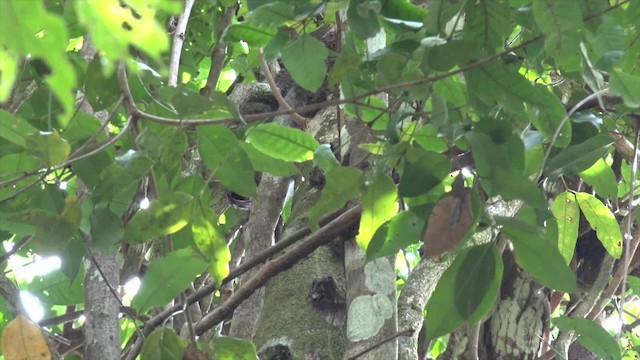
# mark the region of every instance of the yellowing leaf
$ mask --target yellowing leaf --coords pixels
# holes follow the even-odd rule
[[[569,192],[564,192],[558,195],[554,201],[551,209],[556,219],[558,226],[558,249],[568,265],[573,256],[578,235],[580,211],[574,194]]]
[[[595,231],[598,238],[610,255],[617,259],[621,258],[622,250],[622,235],[617,220],[611,211],[598,199],[592,195],[584,192],[578,192],[576,196],[577,201],[585,217]]]
[[[45,338],[39,326],[35,323],[20,315],[8,323],[4,330],[1,343],[4,356],[6,360],[20,360],[27,359],[31,360],[42,359],[51,359],[51,353],[49,349]]]

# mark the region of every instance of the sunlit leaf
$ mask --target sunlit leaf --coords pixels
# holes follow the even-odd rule
[[[623,245],[622,242],[622,236],[618,222],[610,209],[603,204],[599,199],[590,194],[582,192],[577,192],[576,198],[582,212],[592,228],[596,231],[596,235],[610,255],[617,259],[621,257]]]
[[[577,241],[580,217],[580,210],[573,193],[569,192],[563,192],[557,196],[552,205],[551,209],[556,219],[558,227],[558,247],[561,254],[564,258],[567,264],[569,264],[574,254],[575,246]]]
[[[216,359],[225,360],[223,359],[246,360],[257,360],[256,350],[254,345],[251,341],[223,336],[215,336],[212,341],[213,349],[212,353]]]
[[[283,126],[273,123],[262,124],[247,130],[247,141],[253,145],[258,150],[272,157],[286,161],[302,162],[312,160],[314,152],[320,145],[311,135],[300,130]]]
[[[370,241],[374,234],[381,225],[395,215],[398,211],[397,198],[397,190],[393,180],[384,175],[377,175],[371,182],[367,184],[362,196],[362,205],[363,209],[360,221],[359,230],[356,240],[361,247],[366,250]]]
[[[605,160],[601,158],[596,161],[591,167],[579,173],[579,175],[588,185],[592,186],[598,195],[604,198],[615,199],[617,195],[617,182],[616,177],[611,167],[607,164]]]
[[[361,188],[364,183],[364,175],[358,168],[336,167],[326,174],[326,184],[322,190],[320,199],[310,210],[309,220],[312,228],[318,229],[318,219],[325,214],[342,207],[350,200],[361,194]]]
[[[206,213],[198,206],[194,206],[194,211],[191,229],[196,247],[205,255],[209,263],[209,272],[218,285],[229,273],[229,268],[228,264],[231,259],[231,255],[224,235],[215,223],[210,219],[211,215]]]
[[[136,213],[127,225],[124,234],[124,242],[129,243],[142,243],[156,238],[174,233],[184,227],[189,222],[192,197],[184,193],[176,192],[153,201],[148,209],[142,210]]]

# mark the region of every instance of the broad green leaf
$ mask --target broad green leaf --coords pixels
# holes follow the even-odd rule
[[[281,1],[275,1],[271,2],[268,2],[262,5],[248,13],[245,21],[249,24],[259,27],[272,28],[277,28],[285,22],[294,20],[293,8],[292,4]]]
[[[38,297],[41,302],[48,305],[71,305],[82,304],[84,301],[84,291],[83,276],[76,276],[73,282],[59,269],[57,269],[44,275],[35,276],[28,284],[28,291],[32,294]]]
[[[499,291],[503,272],[503,264],[500,254],[495,245],[493,243],[471,247],[464,250],[457,256],[449,268],[445,271],[437,285],[426,306],[427,313],[425,319],[426,335],[429,340],[442,336],[456,329],[464,323],[474,324],[483,318],[491,309]]]
[[[590,194],[582,192],[577,192],[576,198],[582,212],[592,228],[596,231],[596,235],[610,255],[617,259],[621,257],[623,247],[622,240],[622,236],[618,222],[610,209],[603,204],[598,198]]]
[[[205,255],[209,263],[208,269],[213,279],[217,284],[221,283],[223,279],[227,277],[229,273],[229,263],[231,256],[225,237],[216,224],[211,218],[212,212],[207,213],[198,206],[194,206],[193,221],[192,219],[191,229],[196,247]]]
[[[185,248],[170,253],[162,257],[152,261],[143,278],[138,292],[132,300],[131,305],[139,313],[143,313],[155,306],[160,306],[164,305],[179,295],[181,291],[185,290],[196,277],[206,271],[207,264],[199,255],[195,254],[193,250]]]
[[[223,126],[217,125],[211,126],[202,126],[197,128],[199,153],[205,164],[212,172],[214,176],[230,190],[244,196],[254,196],[256,193],[256,185],[254,177],[254,170],[250,160],[244,151],[240,146],[239,142],[231,130]]]
[[[381,6],[379,2],[371,2],[364,0],[351,0],[347,12],[347,17],[349,20],[349,26],[355,35],[363,39],[369,38],[374,36],[380,31],[380,22],[378,14],[381,9]]]
[[[214,359],[227,360],[258,360],[255,347],[251,341],[223,336],[215,336],[211,342],[214,350],[210,353],[214,356]]]
[[[61,164],[67,160],[71,151],[71,147],[69,143],[56,132],[38,132],[27,136],[25,140],[26,151],[32,156],[40,159],[45,166],[53,166]]]
[[[6,102],[9,98],[13,87],[18,75],[19,66],[19,62],[18,57],[14,54],[8,52],[6,48],[0,47],[0,72],[3,76],[0,82],[0,102]]]
[[[92,196],[96,204],[106,201],[111,201],[116,195],[125,191],[132,185],[148,173],[153,163],[147,156],[139,152],[130,149],[128,152],[116,158],[115,161],[101,171],[96,181],[96,186],[93,192]],[[101,166],[93,161],[84,162],[85,165],[89,166],[93,169],[94,165]],[[109,161],[106,159],[99,159],[104,162]]]
[[[431,5],[424,23],[425,30],[429,33],[434,34],[445,33],[446,24],[456,16],[462,16],[460,12],[465,3],[459,2],[453,2],[446,0],[436,0]]]
[[[361,194],[361,188],[364,183],[364,175],[359,169],[346,167],[337,167],[326,173],[326,183],[321,192],[320,200],[311,208],[309,218],[311,228],[315,230],[319,229],[318,222],[319,218],[323,215],[330,212],[341,208],[350,200]]]
[[[73,88],[76,84],[76,73],[66,53],[66,48],[69,37],[68,30],[63,18],[46,10],[43,2],[37,2],[18,0],[2,1],[0,7],[0,23],[3,24],[4,30],[0,32],[0,47],[7,47],[2,51],[12,58],[29,56],[30,58],[45,61],[50,70],[46,78],[47,84],[56,96],[63,108],[65,113],[60,119],[60,123],[65,126],[73,110],[75,98]],[[4,79],[3,72],[2,87],[11,79]],[[30,16],[22,16],[27,13]]]
[[[38,132],[38,130],[28,122],[0,108],[0,137],[5,139],[17,145],[24,147],[26,146],[26,137],[30,134]]]
[[[494,53],[498,49],[502,50],[505,34],[508,34],[513,26],[510,22],[510,16],[511,10],[508,4],[498,1],[487,1],[485,2],[477,2],[469,4],[465,9],[466,15],[465,25],[462,34],[462,39],[473,41],[472,45],[467,47],[467,53],[470,47],[477,47],[481,49],[486,53]]]
[[[113,69],[114,61],[130,57],[130,46],[141,49],[156,60],[160,60],[162,53],[169,48],[169,39],[166,30],[156,20],[156,9],[143,0],[128,1],[126,6],[122,6],[118,0],[75,1],[75,8],[79,21],[90,31],[92,40],[103,55],[112,61],[104,63],[106,72],[110,73]]]
[[[371,239],[380,226],[394,216],[398,210],[397,199],[398,201],[397,189],[392,179],[382,174],[378,174],[371,182],[367,182],[366,187],[362,196],[362,213],[360,221],[359,230],[356,241],[365,252]]]
[[[164,327],[160,327],[155,330],[145,338],[140,354],[140,360],[159,360],[182,359],[187,346],[186,341],[180,338],[176,332],[172,329]]]
[[[427,14],[427,11],[421,7],[413,4],[409,2],[402,0],[390,0],[382,2],[381,14],[386,17],[390,18],[406,20],[418,22],[422,22]]]
[[[94,109],[104,109],[110,107],[121,96],[121,92],[117,77],[115,73],[105,76],[102,66],[103,62],[108,63],[108,61],[104,61],[98,53],[87,68],[84,81],[86,99]]]
[[[92,246],[103,254],[114,254],[118,251],[118,246],[124,235],[124,227],[121,218],[115,214],[108,208],[95,208],[91,216],[91,224]]]
[[[617,182],[616,177],[611,167],[606,162],[604,159],[600,158],[589,168],[579,173],[579,175],[588,185],[592,186],[598,195],[604,198],[615,199],[617,195]]]
[[[321,144],[314,152],[314,161],[324,172],[328,172],[332,169],[340,166],[340,163],[335,156],[331,148],[330,144]]]
[[[421,240],[422,233],[425,225],[425,220],[420,218],[414,213],[410,211],[404,211],[399,213],[378,228],[370,242],[366,250],[366,256],[367,260],[372,260],[379,257],[383,257],[397,254],[399,250],[403,249],[410,245],[417,243]]]
[[[465,137],[470,144],[475,165],[475,169],[480,177],[489,177],[492,173],[492,168],[500,166],[507,168],[508,160],[505,153],[501,151],[493,141],[490,136],[484,133],[474,131],[472,132],[468,132]]]
[[[627,278],[628,283],[633,293],[633,294],[638,295],[640,294],[640,277],[629,275]]]
[[[441,154],[420,150],[416,159],[405,163],[400,182],[398,187],[399,195],[403,197],[411,197],[420,195],[426,193],[441,182],[449,172],[450,168],[450,162],[448,158]]]
[[[578,291],[576,280],[574,275],[567,265],[555,242],[548,240],[544,230],[535,225],[523,221],[510,218],[502,218],[497,223],[504,225],[501,232],[512,242],[517,265],[529,274],[542,285],[564,292],[572,293]]]
[[[297,171],[296,167],[293,163],[272,157],[264,153],[259,151],[251,144],[245,142],[241,142],[240,145],[247,155],[256,171],[263,172],[267,172],[277,176],[285,177],[294,175]]]
[[[624,101],[624,104],[630,108],[636,108],[640,107],[640,77],[634,75],[628,74],[616,69],[610,73],[611,79],[610,85],[612,93],[622,96]]]
[[[528,116],[538,130],[542,132],[548,141],[552,139],[556,131],[563,121],[563,125],[554,145],[558,147],[566,147],[571,142],[571,121],[565,121],[566,113],[563,105],[558,98],[542,85],[532,85],[530,81],[514,70],[509,69],[499,63],[493,62],[465,72],[465,78],[467,82],[468,92],[489,106],[493,107],[498,103],[507,110],[520,117]],[[526,109],[524,104],[529,105]]]
[[[192,197],[184,193],[176,192],[153,201],[148,209],[138,211],[126,226],[123,241],[127,243],[142,243],[163,236],[173,234],[185,226],[190,220],[190,215]]]
[[[321,145],[309,134],[301,130],[287,127],[273,123],[268,124],[262,124],[247,130],[247,141],[253,145],[258,150],[274,158],[286,161],[302,162],[312,160],[314,151]]]
[[[228,42],[237,42],[244,41],[249,45],[256,48],[265,47],[269,42],[276,35],[276,31],[274,29],[262,28],[249,24],[241,23],[233,24],[227,28],[224,34],[224,40]]]
[[[282,49],[282,61],[292,78],[302,87],[312,92],[316,91],[321,87],[327,72],[326,60],[328,53],[326,46],[319,40],[314,38],[307,34],[303,34],[288,46]]]
[[[535,208],[546,209],[548,205],[546,199],[541,191],[532,180],[521,175],[499,167],[500,168],[495,168],[490,180],[492,191],[502,196],[504,200],[509,200],[520,199],[524,201]]]
[[[533,14],[536,22],[545,36],[545,48],[548,53],[555,57],[556,62],[569,71],[579,70],[580,65],[579,44],[585,31],[582,19],[583,15],[578,1],[533,0]]]
[[[574,194],[570,192],[563,192],[557,196],[552,205],[551,209],[557,222],[558,230],[558,249],[568,265],[573,257],[576,243],[577,242],[580,217],[580,211]]]
[[[618,360],[622,359],[621,354],[621,350],[616,341],[608,332],[595,322],[584,318],[575,318],[564,316],[551,319],[553,324],[558,327],[562,332],[575,331],[577,336],[577,341],[583,346],[601,359],[614,360]]]
[[[439,153],[446,151],[448,147],[446,141],[438,137],[438,133],[436,128],[432,124],[428,124],[416,130],[413,134],[413,139],[421,146],[428,151],[433,151]]]
[[[609,148],[613,141],[608,135],[601,134],[590,138],[579,144],[570,146],[562,150],[554,157],[549,160],[545,167],[545,173],[552,181],[563,175],[574,175],[580,172],[588,169],[595,164],[597,160],[602,158],[608,152]]]

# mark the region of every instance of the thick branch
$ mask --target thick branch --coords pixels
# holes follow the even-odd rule
[[[173,42],[169,70],[168,85],[174,87],[177,85],[178,74],[181,54],[184,41],[187,24],[194,2],[194,0],[186,0],[183,12],[181,14],[178,19],[177,25],[173,37]]]

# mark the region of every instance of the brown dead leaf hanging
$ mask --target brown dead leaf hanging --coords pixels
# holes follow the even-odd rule
[[[451,194],[439,200],[434,207],[428,219],[426,228],[423,234],[423,257],[427,259],[433,258],[441,255],[457,246],[464,237],[474,223],[474,219],[471,205],[470,190],[464,187],[464,179],[462,175],[458,175],[452,186],[452,190]]]

